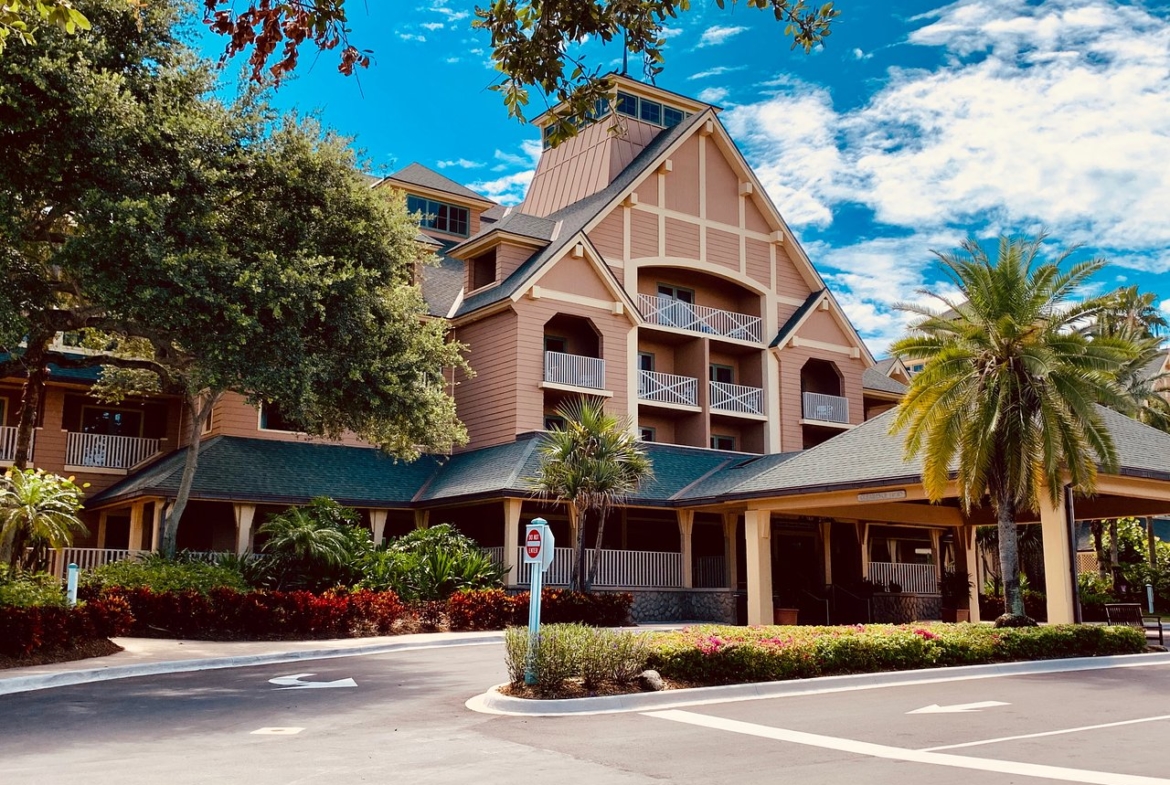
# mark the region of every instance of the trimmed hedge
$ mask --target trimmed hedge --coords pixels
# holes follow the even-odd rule
[[[448,600],[446,610],[451,630],[492,630],[527,624],[529,596],[527,592],[510,595],[499,589],[463,591],[453,595]],[[633,597],[627,593],[603,593],[591,594],[555,589],[544,589],[541,595],[542,610],[541,619],[546,624],[573,623],[599,627],[621,626],[629,623]]]
[[[985,625],[931,623],[916,625],[859,625],[851,627],[753,627],[695,626],[676,633],[653,633],[647,665],[668,678],[703,685],[810,678],[822,676],[904,670],[1013,661],[1140,653],[1147,648],[1143,631],[1134,628],[1067,625],[999,630]]]
[[[126,602],[133,615],[131,634],[138,636],[231,640],[252,640],[341,638],[392,634],[395,623],[405,615],[406,608],[393,592],[343,591],[315,594],[305,591],[281,592],[241,592],[227,588],[214,589],[203,595],[197,591],[156,592],[146,588],[115,588],[102,592],[101,599],[119,598]]]
[[[128,633],[134,622],[129,606],[124,599],[112,597],[80,604],[72,608],[52,605],[30,606],[0,606],[0,655],[15,658],[28,657],[45,650],[62,650]]]

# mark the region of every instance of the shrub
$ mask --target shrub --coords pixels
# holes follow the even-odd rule
[[[631,632],[600,629],[579,624],[550,624],[541,626],[534,657],[535,687],[543,695],[552,695],[561,690],[566,679],[580,677],[586,690],[594,690],[605,683],[626,684],[632,681],[645,669],[648,651],[644,634]],[[510,627],[505,634],[505,662],[512,685],[524,683],[530,633],[526,627]]]
[[[38,605],[24,607],[0,606],[0,655],[18,658],[30,656],[42,651],[66,649],[94,641],[124,634],[130,630],[133,620],[129,607],[125,601],[116,597],[83,603],[73,607]]]
[[[500,587],[504,571],[476,542],[447,524],[441,524],[416,531],[391,541],[386,547],[372,550],[363,556],[360,566],[361,577],[360,586],[375,590],[392,590],[409,601],[445,600],[460,590]]]
[[[262,549],[273,557],[261,566],[258,578],[263,585],[276,589],[301,589],[317,591],[340,585],[351,585],[360,580],[360,563],[373,546],[371,532],[361,525],[360,515],[352,508],[343,506],[326,497],[317,497],[304,508],[292,508],[272,517],[258,529],[258,533],[268,537]]]
[[[633,598],[629,593],[582,593],[556,589],[544,589],[542,593],[542,624],[580,624],[602,627],[628,624]],[[526,623],[530,598],[527,592],[510,595],[499,589],[458,592],[448,599],[446,608],[451,630],[501,629],[507,626]]]
[[[16,606],[20,607],[43,606],[64,606],[66,602],[65,592],[61,581],[49,573],[13,573],[4,566],[0,566],[0,606]]]
[[[584,634],[592,629],[582,625],[562,624],[551,624],[542,626],[535,642],[535,650],[533,654],[535,678],[535,687],[543,695],[553,694],[561,688],[565,680],[580,674],[580,655],[589,641]]]
[[[529,637],[529,630],[525,627],[508,627],[505,632],[504,642],[505,646],[505,663],[509,676],[510,683],[517,686],[524,683],[527,664],[527,656]]]
[[[82,574],[80,583],[86,597],[95,596],[106,588],[120,587],[127,589],[144,588],[159,592],[177,592],[190,591],[205,595],[216,589],[225,588],[243,591],[248,589],[248,585],[238,569],[225,565],[185,559],[169,559],[160,555],[150,555],[140,560],[126,560],[107,564]]]
[[[455,593],[447,600],[446,611],[451,630],[496,630],[523,623],[527,615],[528,595],[509,595],[501,589],[485,589],[483,590],[466,590]]]
[[[67,478],[39,469],[26,469],[9,468],[0,478],[0,541],[7,541],[11,546],[10,567],[15,568],[19,562],[26,571],[42,570],[47,566],[49,549],[69,547],[75,534],[85,534],[87,530],[78,517],[87,484],[76,485],[71,477]]]

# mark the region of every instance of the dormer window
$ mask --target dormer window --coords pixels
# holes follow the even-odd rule
[[[407,210],[412,213],[420,213],[420,227],[455,235],[467,236],[469,232],[469,212],[467,208],[412,195],[407,195]]]
[[[493,249],[472,258],[469,262],[470,285],[469,289],[473,291],[495,283],[497,274],[496,263],[496,250]]]

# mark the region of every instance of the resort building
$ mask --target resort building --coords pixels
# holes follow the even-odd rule
[[[571,139],[543,151],[524,202],[506,208],[428,168],[413,163],[373,186],[401,190],[421,217],[419,244],[440,263],[420,268],[421,288],[433,317],[448,320],[476,375],[454,378],[453,393],[471,442],[458,452],[402,464],[353,438],[338,445],[298,435],[275,411],[257,410],[231,394],[217,404],[208,425],[192,497],[179,532],[179,547],[199,551],[257,549],[256,527],[271,513],[324,494],[361,510],[377,541],[440,521],[454,524],[493,550],[515,587],[528,582],[518,557],[524,523],[539,513],[550,521],[559,544],[573,542],[564,511],[533,499],[526,480],[535,473],[541,433],[559,426],[557,407],[566,399],[590,395],[635,424],[653,462],[655,477],[605,525],[597,587],[634,591],[642,618],[771,622],[774,608],[799,609],[801,622],[938,617],[943,568],[974,572],[974,526],[993,522],[985,510],[966,516],[955,502],[925,502],[918,464],[903,461],[901,439],[889,433],[889,413],[904,391],[911,372],[899,359],[875,360],[720,121],[719,108],[620,76],[612,76],[613,100]],[[35,437],[33,464],[89,482],[91,537],[68,558],[104,560],[155,545],[162,516],[178,490],[185,430],[178,401],[157,397],[106,407],[86,394],[97,372],[56,370],[51,374]],[[1100,497],[1077,501],[1076,517],[1107,511],[1170,513],[1170,437],[1117,415],[1109,415],[1126,466],[1120,477],[1103,477]],[[1068,505],[1040,511],[1047,545],[1051,537],[1050,619],[1072,618]],[[0,459],[11,460],[20,379],[9,379],[0,390]],[[564,584],[570,572],[569,549],[559,549],[547,581]],[[554,117],[536,121],[547,139]]]

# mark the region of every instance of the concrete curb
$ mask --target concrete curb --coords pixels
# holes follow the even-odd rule
[[[483,645],[499,643],[503,640],[502,632],[489,633],[445,640],[382,643],[365,646],[338,647],[223,657],[143,663],[103,668],[64,671],[0,679],[0,695],[10,694],[97,682],[163,674],[180,673],[352,656],[357,656],[457,646]]]
[[[1142,666],[1170,665],[1170,652],[1102,657],[1073,658],[867,674],[836,676],[802,680],[729,685],[578,699],[538,700],[511,697],[499,693],[500,685],[468,700],[465,707],[477,712],[496,715],[553,717],[558,716],[624,713],[709,704],[817,694],[1020,675],[1071,672]]]

